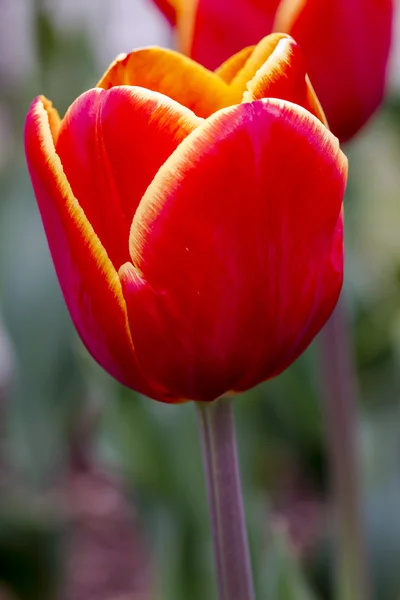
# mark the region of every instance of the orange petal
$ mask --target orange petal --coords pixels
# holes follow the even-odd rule
[[[235,104],[243,101],[247,102],[267,97],[272,97],[291,101],[306,108],[326,124],[325,116],[307,75],[303,56],[299,47],[291,37],[284,34],[272,34],[262,39],[257,45],[246,48],[227,61],[215,72],[230,85],[230,104]]]
[[[144,371],[175,395],[198,400],[211,400],[228,391],[247,389],[286,368],[308,344],[329,316],[338,298],[343,276],[343,238],[341,210],[348,164],[332,134],[307,111],[291,103],[269,99],[244,104],[223,110],[211,117],[187,137],[161,168],[146,192],[132,223],[130,248],[133,265],[125,265],[120,272],[133,337]]]
[[[364,125],[382,101],[385,86],[386,70],[390,47],[393,15],[393,0],[387,0],[311,0],[281,0],[274,24],[274,30],[287,32],[298,42],[304,54],[308,73],[326,115],[330,128],[343,141],[348,140]]]
[[[71,106],[62,122],[56,147],[65,173],[74,194],[111,260],[116,270],[129,259],[128,240],[132,218],[143,195],[158,169],[179,144],[201,121],[192,112],[162,95],[141,88],[123,86],[109,90],[93,89],[80,96]]]
[[[237,74],[245,65],[255,49],[255,45],[244,48],[240,51],[232,56],[216,69],[215,72],[217,75],[227,83],[230,84],[233,79]]]
[[[232,88],[236,88],[241,100],[241,96],[246,89],[247,83],[252,80],[258,71],[271,56],[274,52],[281,41],[289,37],[285,34],[272,34],[265,37],[256,45],[252,47],[253,49],[247,60],[243,65],[241,69],[237,71],[235,76],[230,83]]]
[[[29,170],[60,285],[73,322],[88,350],[101,366],[119,381],[145,394],[155,397],[160,393],[149,386],[138,365],[133,347],[127,320],[126,308],[118,276],[103,247],[72,192],[55,149],[52,135],[57,129],[57,113],[46,98],[39,97],[32,104],[27,117],[25,129],[25,147]]]
[[[278,33],[267,37],[257,45],[247,63],[230,84],[239,90],[246,85],[247,89],[243,95],[243,101],[248,102],[267,97],[277,98],[290,101],[302,106],[311,112],[326,124],[325,116],[307,75],[305,61],[300,48],[292,38]]]
[[[162,93],[190,109],[200,117],[207,117],[220,108],[229,104],[228,93],[228,87],[221,78],[190,59],[174,51],[153,47],[133,51],[127,55],[121,55],[112,64],[97,85],[105,89],[121,85],[139,86]]]

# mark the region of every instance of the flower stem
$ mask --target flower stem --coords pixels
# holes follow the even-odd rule
[[[321,334],[322,350],[321,354],[326,428],[331,467],[331,489],[334,501],[336,540],[336,591],[338,600],[368,600],[369,594],[365,555],[365,550],[362,521],[362,508],[359,483],[356,439],[357,435],[357,385],[345,307],[342,298]]]
[[[239,470],[232,399],[222,398],[212,402],[197,402],[197,409],[208,497],[219,593],[219,600],[254,600],[254,595],[250,559],[244,514]]]

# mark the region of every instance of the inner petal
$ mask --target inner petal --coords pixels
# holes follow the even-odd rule
[[[239,71],[244,67],[251,56],[256,46],[252,45],[245,48],[232,56],[219,66],[215,71],[216,74],[227,83],[230,84]]]
[[[257,72],[273,54],[282,39],[291,39],[285,34],[272,34],[263,38],[258,44],[254,46],[252,52],[245,63],[237,72],[231,83],[231,87],[236,90],[239,98],[238,102],[240,102],[243,93],[246,89],[247,83],[255,76]]]
[[[96,233],[100,239],[116,269],[129,260],[129,232],[133,217],[144,193],[159,168],[180,143],[201,121],[190,111],[163,95],[139,88],[121,86],[110,90],[93,89],[80,96],[68,110],[59,130],[56,148],[68,180],[74,193]]]
[[[325,116],[307,74],[305,59],[299,46],[291,37],[279,34],[280,39],[268,57],[260,57],[260,65],[252,78],[247,79],[246,89],[243,94],[243,102],[249,102],[267,97],[287,100],[305,108],[326,124]],[[240,73],[235,79],[244,78]]]
[[[221,108],[230,105],[230,91],[228,86],[222,78],[185,56],[173,51],[156,47],[134,50],[127,55],[122,55],[112,64],[98,84],[100,88],[108,89],[120,85],[128,85],[141,86],[164,94],[190,109],[200,117],[207,117]]]

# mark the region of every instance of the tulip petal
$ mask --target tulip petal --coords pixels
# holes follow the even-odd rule
[[[132,263],[123,267],[120,273],[134,344],[140,354],[142,368],[175,394],[197,400],[211,400],[229,391],[247,389],[286,368],[308,344],[329,316],[337,300],[342,285],[343,257],[341,208],[348,164],[332,134],[309,112],[291,103],[268,99],[224,109],[206,121],[189,135],[158,172],[143,198],[132,224],[130,243]]]
[[[119,381],[153,398],[162,393],[150,387],[140,369],[136,358],[128,325],[126,308],[118,276],[103,247],[72,192],[55,149],[53,136],[57,129],[57,113],[46,98],[39,97],[32,104],[26,120],[25,133],[25,144],[28,166],[60,285],[72,319],[85,345],[97,362]]]
[[[223,80],[212,72],[198,64],[189,58],[171,50],[156,47],[133,50],[129,55],[120,55],[112,64],[98,83],[98,87],[106,89],[121,85],[140,86],[164,94],[190,109],[200,117],[207,117],[219,109],[229,104],[229,88]]]
[[[259,68],[252,80],[248,80],[247,89],[243,96],[243,101],[251,101],[265,97],[272,97],[293,102],[307,109],[327,126],[327,122],[323,110],[309,79],[303,54],[298,44],[291,37],[283,37],[279,33],[279,40],[270,56]]]
[[[307,75],[305,61],[301,50],[297,43],[289,36],[285,34],[271,34],[260,41],[257,45],[240,52],[225,63],[216,72],[226,78],[230,77],[231,103],[247,102],[268,97],[291,101],[304,107],[326,124],[325,116]],[[234,75],[233,71],[235,67],[239,67]],[[252,48],[251,53],[247,52]],[[247,60],[243,60],[247,55]]]
[[[330,127],[342,142],[352,137],[366,122],[382,101],[385,86],[386,66],[390,49],[393,9],[393,0],[341,0],[281,0],[274,22],[273,30],[286,32],[294,37],[299,44],[306,58],[307,70],[327,118]]]
[[[228,84],[230,84],[239,71],[244,67],[248,60],[251,56],[255,48],[254,44],[253,46],[248,46],[232,56],[219,66],[215,71],[216,74]]]
[[[129,259],[128,239],[132,219],[141,198],[160,166],[182,141],[201,121],[192,112],[162,95],[140,88],[122,86],[110,90],[92,89],[78,98],[69,109],[61,125],[56,146],[64,171],[74,193],[93,228],[107,252],[116,270]]]
[[[253,51],[241,68],[237,72],[235,76],[230,83],[231,87],[236,89],[240,99],[246,89],[247,84],[256,76],[258,72],[271,57],[274,53],[280,43],[285,40],[287,41],[291,39],[285,34],[272,34],[263,38],[257,45],[253,46]]]

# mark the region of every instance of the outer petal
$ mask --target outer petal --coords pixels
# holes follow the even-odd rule
[[[97,86],[107,89],[120,85],[140,86],[164,94],[190,109],[200,117],[207,117],[217,110],[229,104],[229,89],[225,82],[217,75],[188,58],[174,51],[156,47],[133,50],[129,55],[120,55],[108,69]]]
[[[72,104],[61,125],[56,146],[64,171],[75,196],[107,252],[116,270],[129,259],[128,242],[130,228],[133,216],[142,196],[159,168],[178,145],[201,121],[190,111],[164,96],[141,88],[119,87],[109,90],[93,89],[85,93]]]
[[[118,276],[104,249],[72,192],[55,149],[52,134],[57,133],[57,114],[45,98],[41,97],[33,102],[27,117],[25,129],[25,144],[28,166],[58,278],[71,316],[82,339],[91,354],[111,375],[124,384],[152,397],[160,397],[162,391],[149,387],[138,365],[133,347],[127,320],[126,308]]]
[[[228,391],[246,389],[279,372],[290,364],[306,346],[328,318],[337,300],[342,283],[343,259],[341,207],[348,165],[335,139],[320,122],[300,107],[279,100],[261,100],[220,111],[189,135],[160,170],[147,191],[133,220],[130,243],[133,264],[126,264],[120,272],[133,337],[144,371],[174,394],[197,400],[211,400]]]
[[[393,6],[392,0],[299,0],[282,0],[274,25],[274,31],[285,31],[294,37],[301,47],[307,60],[307,70],[326,114],[331,130],[343,141],[349,139],[363,126],[382,101],[385,84],[386,66],[390,47]]]
[[[276,10],[281,0],[198,0],[197,10],[195,15],[188,47],[180,48],[197,61],[213,70],[230,56],[241,49],[257,42],[266,35],[271,32]],[[180,23],[178,18],[178,28],[184,29],[186,23]]]

